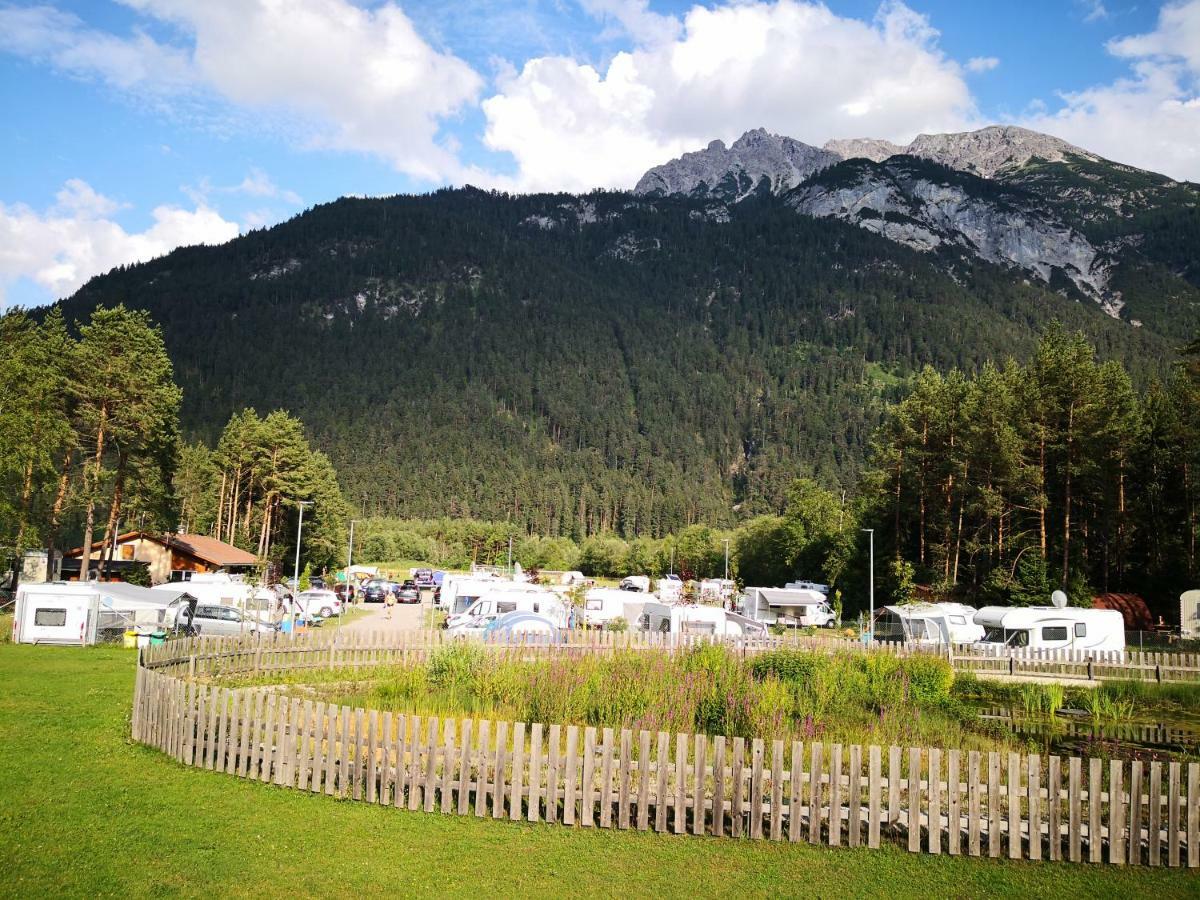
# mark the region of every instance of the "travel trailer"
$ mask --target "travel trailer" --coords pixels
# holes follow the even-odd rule
[[[828,596],[830,590],[829,585],[807,581],[795,581],[785,584],[785,589],[795,589],[814,590],[826,596]]]
[[[154,586],[151,590],[159,592],[178,592],[183,584],[186,588],[188,593],[195,597],[200,604],[231,606],[244,610],[249,606],[248,601],[257,596],[260,591],[257,587],[242,580],[240,576],[234,576],[224,573],[197,573],[187,582],[170,582]]]
[[[1020,649],[1043,650],[1069,650],[1089,652],[1123,651],[1125,647],[1124,620],[1120,611],[1069,607],[1062,605],[1039,607],[984,607],[975,615],[975,623],[984,629],[984,636],[974,646],[988,650]]]
[[[446,575],[441,584],[438,596],[438,606],[450,615],[454,615],[463,612],[476,600],[495,585],[502,583],[499,578],[456,575]]]
[[[534,614],[548,619],[561,629],[569,626],[570,611],[557,595],[544,589],[539,591],[503,591],[486,594],[475,601],[469,609],[457,616],[447,619],[446,626],[448,634],[461,635],[481,635],[487,627],[502,616],[517,612]]]
[[[747,587],[743,594],[741,607],[744,614],[750,618],[768,625],[775,624],[805,627],[835,627],[837,618],[825,595],[814,589]]]
[[[171,592],[156,591],[123,583],[93,582],[54,582],[21,585],[17,590],[11,639],[16,643],[89,645],[108,640],[117,640],[125,631],[133,629],[190,629],[197,602],[185,585],[176,585]]]
[[[617,618],[624,618],[632,627],[642,612],[645,602],[638,594],[619,589],[603,588],[592,588],[585,595],[582,620],[585,627],[602,628]]]
[[[706,579],[700,582],[698,589],[699,596],[702,601],[717,602],[722,602],[733,598],[736,586],[732,580],[726,579]]]
[[[956,603],[914,603],[885,607],[878,613],[873,630],[874,640],[878,642],[926,645],[966,644],[980,641],[984,636],[985,628],[975,622],[976,608]]]
[[[725,610],[721,607],[673,604],[665,604],[658,602],[646,602],[637,623],[639,631],[677,635],[711,635],[721,637],[746,637],[761,638],[767,635],[766,626],[743,615]]]
[[[664,603],[670,603],[677,602],[682,599],[683,589],[683,583],[679,576],[674,574],[667,574],[657,581],[657,594],[660,601]]]
[[[1185,639],[1193,639],[1200,638],[1200,590],[1191,590],[1183,592],[1180,596],[1180,613],[1181,637]]]

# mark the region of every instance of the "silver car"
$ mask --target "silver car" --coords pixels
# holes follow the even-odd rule
[[[275,627],[271,624],[260,622],[252,615],[246,616],[236,607],[220,605],[198,605],[196,609],[193,624],[200,636],[225,636],[255,633],[263,634],[275,632]]]

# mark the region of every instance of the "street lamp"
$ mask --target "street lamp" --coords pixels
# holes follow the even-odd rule
[[[347,564],[345,574],[346,579],[345,583],[347,600],[352,599],[351,577],[350,568],[352,564],[352,558],[354,538],[354,526],[357,520],[350,520],[349,538]],[[349,604],[344,602],[342,611],[338,618],[336,625],[336,631],[340,636],[340,624],[342,619],[346,613]]]
[[[729,575],[729,551],[730,539],[727,538],[723,540],[725,553],[725,565],[724,580],[728,581]]]
[[[875,588],[874,577],[874,528],[865,528],[861,530],[869,535],[870,546],[869,553],[869,600],[870,608],[868,624],[868,646],[873,640],[874,608],[874,592]]]
[[[294,573],[294,587],[295,593],[293,599],[293,613],[291,634],[294,639],[295,627],[295,610],[296,606],[295,601],[298,597],[300,592],[299,577],[299,567],[303,522],[304,508],[309,505],[313,505],[313,501],[295,501],[299,509],[299,514],[297,538]]]

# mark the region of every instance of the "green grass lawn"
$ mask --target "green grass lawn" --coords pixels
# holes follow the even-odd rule
[[[807,846],[531,825],[380,808],[296,792],[184,767],[128,739],[128,717],[135,662],[132,650],[4,646],[0,654],[0,895],[18,897],[54,895],[187,896],[322,896],[385,893],[411,895],[530,895],[665,896],[768,895],[928,897],[1016,896],[1077,897],[1152,896],[1157,899],[1200,895],[1200,881],[1194,872],[936,858],[897,850],[828,850]]]

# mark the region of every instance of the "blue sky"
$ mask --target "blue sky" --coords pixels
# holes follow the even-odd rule
[[[904,142],[922,131],[961,130],[1012,121],[1053,133],[1108,157],[1200,181],[1200,0],[1161,4],[1059,0],[992,3],[769,0],[695,3],[619,0],[355,2],[348,0],[162,0],[0,2],[0,99],[6,120],[0,145],[0,305],[49,302],[113,265],[154,256],[182,243],[217,242],[343,195],[410,192],[466,182],[512,190],[585,190],[595,186],[628,187],[650,165],[759,125],[817,145],[833,137],[873,136]]]

